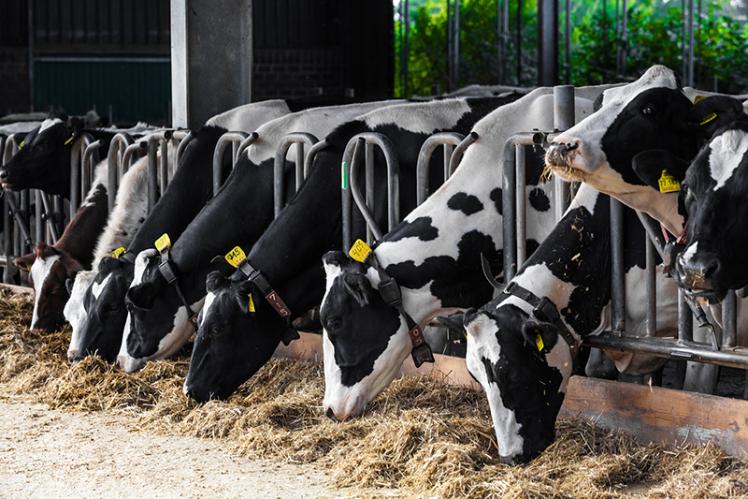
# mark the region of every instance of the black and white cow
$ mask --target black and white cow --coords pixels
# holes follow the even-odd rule
[[[470,373],[481,384],[487,395],[500,455],[506,462],[525,462],[535,457],[554,441],[555,421],[563,399],[577,349],[582,338],[610,328],[609,306],[611,293],[610,281],[610,243],[609,198],[584,184],[562,219],[534,254],[525,262],[509,285],[509,293],[505,292],[478,310],[472,309],[447,319],[455,328],[463,327],[467,334],[466,364]],[[626,208],[624,217],[627,234],[624,245],[624,263],[626,271],[627,329],[629,334],[643,335],[646,322],[646,301],[639,290],[646,263],[644,231],[632,210]],[[657,327],[658,333],[673,335],[677,319],[677,289],[673,281],[659,273],[657,280],[658,311]],[[643,355],[618,357],[618,366],[634,374],[648,373],[664,361]],[[550,305],[541,306],[540,300],[546,300]]]
[[[324,276],[320,261],[325,252],[341,246],[341,156],[349,139],[359,132],[380,132],[392,141],[399,162],[401,175],[400,183],[401,209],[410,211],[415,205],[415,168],[420,147],[432,133],[453,130],[467,135],[476,121],[497,107],[517,98],[513,96],[503,98],[473,99],[450,99],[425,103],[402,104],[374,111],[340,127],[325,139],[329,146],[317,156],[311,173],[302,189],[267,229],[248,254],[248,263],[262,273],[291,311],[292,320],[319,304],[324,292]],[[185,388],[186,394],[198,400],[227,397],[265,363],[288,330],[288,324],[262,297],[263,293],[238,270],[228,279],[216,273],[210,274],[207,281],[208,294],[201,318]],[[386,217],[384,162],[376,153],[376,217],[380,224]],[[434,167],[430,186],[438,185],[438,169]],[[363,230],[362,221],[354,209],[355,226]],[[249,295],[253,297],[254,312],[250,314]],[[470,210],[470,200],[461,200],[466,210]]]
[[[30,188],[36,188],[52,194],[59,194],[66,198],[70,196],[70,169],[71,153],[74,142],[84,132],[89,134],[96,140],[100,140],[102,144],[99,153],[105,157],[112,137],[120,131],[137,135],[150,129],[147,125],[140,125],[131,129],[84,128],[84,119],[57,114],[51,114],[41,125],[26,135],[19,150],[7,164],[0,168],[0,184],[6,190],[22,190]]]
[[[247,159],[236,165],[235,170],[241,170],[230,177],[219,195],[202,210],[174,244],[170,252],[170,260],[178,272],[180,291],[195,312],[200,310],[205,294],[205,279],[210,270],[222,269],[227,275],[230,267],[225,262],[214,264],[210,261],[217,255],[224,255],[237,245],[250,249],[273,218],[273,168],[275,154],[282,138],[293,131],[303,130],[318,137],[325,137],[337,126],[372,110],[386,106],[393,101],[384,101],[331,107],[314,108],[289,114],[268,122],[257,129],[258,139],[248,150]],[[123,339],[121,364],[129,371],[138,368],[146,361],[165,357],[181,347],[194,332],[188,313],[175,288],[167,282],[159,271],[160,257],[155,249],[148,249],[137,256],[133,280],[126,296],[129,311]],[[289,161],[287,170],[289,194],[293,193],[292,185],[293,169]]]
[[[467,150],[455,174],[425,202],[408,215],[405,220],[386,235],[374,249],[373,253],[382,269],[397,282],[401,290],[403,307],[415,323],[425,325],[435,316],[449,311],[484,304],[492,295],[492,289],[485,280],[481,268],[481,255],[487,257],[496,272],[500,267],[502,243],[502,176],[500,168],[504,142],[516,133],[527,130],[552,128],[553,98],[551,88],[540,88],[517,101],[499,108],[472,127],[479,137]],[[351,261],[342,251],[326,255],[324,261],[328,287],[320,311],[324,334],[325,392],[324,407],[329,416],[341,421],[361,414],[369,402],[394,379],[412,348],[407,319],[396,310],[387,306],[379,293],[380,275],[374,268]],[[528,254],[532,252],[555,225],[553,187],[539,182],[542,166],[540,156],[528,155],[526,194],[530,204],[527,211]],[[581,118],[592,112],[592,100],[577,98],[576,115]]]
[[[695,295],[710,296],[720,301],[729,289],[740,289],[748,285],[748,265],[744,257],[748,233],[744,222],[748,207],[748,115],[720,129],[700,152],[688,168],[685,181],[681,184],[686,212],[688,245],[676,260],[675,268],[681,285]]]
[[[212,125],[203,127],[193,134],[193,138],[185,149],[172,180],[158,203],[126,246],[132,257],[152,246],[155,240],[165,232],[176,239],[212,196],[212,159],[216,144],[221,135],[228,130],[220,125],[232,126],[237,131],[253,131],[268,120],[286,114],[288,107],[284,101],[271,101],[245,105],[212,118]],[[90,284],[81,281],[73,290],[73,296],[78,296],[81,290],[80,306],[70,305],[65,316],[82,320],[76,346],[71,343],[71,353],[77,351],[71,358],[77,359],[95,353],[110,361],[115,361],[120,348],[127,314],[124,299],[132,279],[134,270],[134,259],[105,257],[99,263],[95,276],[85,275]]]

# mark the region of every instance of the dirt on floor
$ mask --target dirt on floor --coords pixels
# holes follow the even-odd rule
[[[270,460],[249,459],[233,455],[220,441],[182,436],[162,436],[128,430],[126,417],[103,413],[72,413],[49,409],[45,406],[9,399],[0,399],[0,497],[181,497],[272,497],[295,498],[330,497],[367,495],[367,491],[354,489],[341,490],[330,487],[325,473],[310,466],[285,464]]]

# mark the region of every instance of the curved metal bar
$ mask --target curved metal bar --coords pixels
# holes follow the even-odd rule
[[[465,136],[455,132],[441,132],[428,137],[423,143],[419,152],[416,169],[416,175],[417,205],[420,205],[427,198],[429,189],[429,184],[430,162],[434,152],[439,147],[444,146],[445,150],[445,159],[447,166],[445,169],[445,182],[449,174],[449,160],[454,152],[451,151],[447,152],[449,146],[453,147],[458,146]]]
[[[139,157],[147,153],[147,141],[139,141],[132,144],[125,149],[120,167],[122,169],[119,173],[120,178],[127,172],[132,165],[132,158],[137,155]]]
[[[108,211],[111,212],[114,206],[115,199],[122,169],[121,165],[125,151],[130,144],[134,143],[132,138],[128,133],[120,132],[112,138],[107,155],[107,181]]]
[[[247,138],[246,138],[239,144],[235,160],[235,164],[238,162],[242,155],[246,152],[250,145],[252,145],[259,137],[258,132],[251,132]]]
[[[366,203],[360,192],[358,182],[358,155],[353,153],[360,149],[359,145],[373,144],[381,150],[385,159],[387,175],[388,215],[388,230],[392,230],[400,220],[399,171],[399,162],[394,152],[394,146],[388,137],[380,133],[366,132],[352,137],[346,147],[344,158],[344,175],[350,174],[350,189],[345,189],[345,183],[342,190],[346,191],[350,190],[350,194],[363,216],[369,229],[376,239],[381,239],[382,232],[377,225],[370,208]],[[348,227],[344,227],[344,237],[348,237],[348,244],[350,244],[352,218],[350,212],[345,217],[345,209],[350,210],[350,199],[344,207],[344,224],[348,223]],[[355,143],[355,150],[348,155],[351,143]],[[349,246],[347,244],[344,249],[347,250]],[[344,191],[344,200],[347,195]],[[373,166],[372,160],[369,166]],[[374,178],[370,174],[368,178]],[[347,182],[345,176],[343,181]]]
[[[241,143],[247,139],[249,134],[242,132],[229,131],[223,134],[219,139],[214,150],[213,161],[213,195],[216,195],[222,184],[223,178],[222,163],[224,154],[228,145],[232,144],[232,169],[236,159],[238,151],[235,145]]]
[[[314,160],[317,154],[328,146],[328,143],[323,139],[315,144],[307,151],[304,163],[303,175],[305,180],[307,179]]]
[[[175,155],[175,169],[179,167],[182,155],[183,155],[184,151],[189,143],[194,137],[191,131],[187,130],[176,130],[173,134],[173,139],[174,139],[179,141]]]
[[[147,212],[150,213],[159,198],[159,181],[158,177],[159,173],[158,154],[158,150],[166,139],[158,134],[153,134],[147,138],[147,154],[148,158],[147,165],[147,183],[148,195]]]
[[[81,185],[83,180],[82,169],[83,168],[82,161],[83,152],[88,145],[93,141],[93,137],[89,134],[84,132],[73,143],[71,149],[70,158],[71,178],[69,206],[69,218],[72,220],[79,206],[81,198]]]
[[[98,152],[102,144],[100,140],[97,140],[87,145],[84,151],[81,167],[83,172],[81,179],[81,198],[88,192],[91,187],[94,175],[95,164],[98,163]]]
[[[286,158],[289,148],[296,143],[297,149],[297,156],[295,164],[295,190],[298,191],[305,180],[304,171],[304,146],[313,147],[318,140],[315,136],[309,133],[301,132],[293,132],[288,134],[280,140],[274,158],[274,216],[276,219],[285,204],[284,196],[285,190],[285,179],[284,170]]]
[[[471,131],[456,147],[452,154],[449,164],[449,177],[453,174],[462,158],[466,149],[480,137],[475,131]]]

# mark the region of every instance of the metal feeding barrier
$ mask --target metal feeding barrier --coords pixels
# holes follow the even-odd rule
[[[703,308],[685,295],[683,290],[678,290],[678,336],[670,338],[656,337],[657,302],[656,287],[658,254],[664,261],[665,253],[665,242],[658,223],[645,214],[636,212],[645,230],[646,244],[646,268],[645,279],[647,298],[646,321],[646,335],[642,337],[626,336],[626,309],[624,251],[624,207],[618,200],[610,199],[611,268],[611,330],[584,339],[585,343],[592,347],[647,354],[663,358],[744,369],[748,369],[748,348],[737,347],[736,295],[731,291],[722,303],[722,325],[710,323]],[[504,261],[503,266],[505,283],[509,281],[526,258],[525,148],[529,146],[537,147],[545,144],[550,136],[574,124],[574,101],[573,86],[563,86],[554,88],[554,132],[535,131],[517,134],[507,140],[504,146],[502,197]],[[555,179],[556,220],[560,219],[568,206],[568,186]],[[692,333],[694,317],[699,327],[707,329],[708,342],[694,341]]]
[[[477,140],[478,136],[476,132],[471,132],[467,139],[461,134],[454,132],[439,132],[426,139],[420,148],[416,168],[416,189],[417,193],[416,204],[421,205],[427,197],[429,192],[429,179],[432,156],[438,147],[442,147],[443,155],[443,179],[445,183],[454,172],[468,146]]]
[[[243,132],[231,131],[223,134],[219,139],[215,148],[213,158],[213,195],[216,195],[224,180],[225,176],[223,169],[223,159],[228,146],[232,145],[232,159],[231,166],[235,166],[241,155],[248,147],[258,139],[258,134],[255,132],[249,133]]]
[[[313,134],[301,132],[294,132],[285,136],[278,145],[274,159],[274,218],[277,218],[286,203],[285,198],[285,164],[287,155],[290,148],[295,145],[296,149],[295,168],[295,193],[299,190],[306,179],[317,152],[326,146],[325,141],[319,142]],[[309,148],[305,155],[305,147]]]

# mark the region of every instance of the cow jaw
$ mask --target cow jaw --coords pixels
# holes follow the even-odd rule
[[[76,275],[70,295],[63,312],[65,319],[70,323],[72,330],[71,340],[68,349],[67,355],[69,360],[74,359],[81,350],[82,344],[81,330],[86,317],[87,312],[84,307],[84,298],[87,290],[93,281],[96,273],[92,271],[82,271]]]

